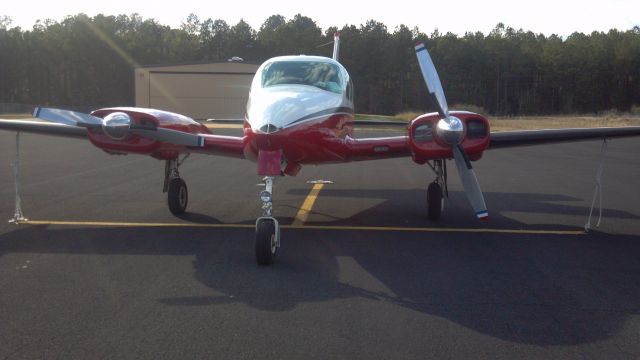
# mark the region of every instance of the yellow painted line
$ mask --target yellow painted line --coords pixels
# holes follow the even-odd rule
[[[93,226],[116,227],[174,227],[178,228],[180,227],[203,228],[255,228],[255,224],[215,224],[183,223],[150,223],[128,222],[113,222],[91,221],[44,221],[29,220],[20,223],[35,225],[50,225],[73,226]]]
[[[306,221],[316,200],[321,189],[323,188],[324,184],[320,183],[315,183],[309,194],[305,199],[301,207],[296,215],[294,220],[291,226],[302,226]]]
[[[537,230],[515,229],[470,228],[449,228],[427,227],[386,227],[364,226],[341,226],[319,225],[281,225],[282,229],[303,230],[322,230],[345,231],[383,231],[406,232],[428,232],[451,233],[486,233],[509,234],[532,235],[583,235],[586,233],[582,230]],[[20,224],[41,225],[72,226],[92,226],[115,227],[163,227],[186,228],[230,228],[234,229],[247,228],[255,228],[255,224],[208,224],[186,223],[155,223],[121,222],[81,221],[45,221],[29,220]]]
[[[293,224],[291,225],[285,225],[280,227],[287,229],[305,229],[328,230],[357,231],[386,231],[419,232],[437,232],[484,233],[524,234],[537,235],[581,235],[585,234],[584,230],[536,230],[514,229],[471,228],[448,228],[426,227],[386,227],[364,226],[336,226],[314,225],[306,225],[302,226]]]
[[[243,128],[243,124],[206,124],[204,125],[208,128],[225,129],[239,129]]]

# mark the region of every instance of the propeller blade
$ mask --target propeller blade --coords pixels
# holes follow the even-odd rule
[[[454,117],[450,117],[448,107],[443,88],[434,64],[427,50],[423,43],[418,43],[415,47],[417,59],[430,96],[438,108],[438,112],[443,118],[439,121],[437,126],[441,139],[452,147],[455,163],[466,195],[475,213],[477,218],[483,220],[488,219],[488,213],[482,192],[477,178],[469,160],[460,143],[463,139],[464,127],[461,121]]]
[[[466,195],[478,219],[483,220],[488,219],[488,213],[484,199],[479,183],[468,158],[464,152],[463,146],[459,145],[453,147],[453,153],[457,169]]]
[[[33,113],[34,117],[49,121],[73,126],[77,126],[89,128],[93,128],[102,127],[102,119],[91,115],[73,111],[52,108],[36,107]]]
[[[439,114],[445,118],[449,117],[448,107],[443,88],[434,64],[424,44],[419,42],[415,47],[416,54],[421,70],[424,79],[428,89],[429,94],[431,95],[436,105],[438,106]]]
[[[174,144],[195,147],[204,147],[204,136],[201,135],[188,133],[164,128],[158,128],[154,130],[132,128],[131,133],[156,140]]]

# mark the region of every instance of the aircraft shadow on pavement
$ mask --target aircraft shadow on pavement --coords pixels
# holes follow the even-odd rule
[[[222,222],[216,218],[211,216],[199,213],[191,212],[185,212],[185,213],[175,216],[180,219],[191,223],[200,224],[221,224]]]
[[[355,299],[363,309],[370,309],[372,318],[389,304],[446,319],[486,335],[518,343],[542,345],[572,345],[596,342],[614,336],[625,327],[626,320],[638,315],[640,292],[638,285],[640,242],[638,237],[597,234],[585,236],[487,234],[445,234],[351,231],[283,230],[283,246],[277,263],[269,268],[256,265],[253,252],[253,229],[73,228],[38,226],[21,226],[0,236],[0,256],[11,253],[118,255],[193,255],[193,279],[216,292],[213,296],[189,295],[156,299],[165,306],[214,306],[221,303],[238,302],[263,311],[287,312],[304,303],[317,303],[339,299]],[[358,269],[356,276],[345,268]],[[374,281],[362,281],[362,275]],[[190,281],[182,278],[173,281]]]

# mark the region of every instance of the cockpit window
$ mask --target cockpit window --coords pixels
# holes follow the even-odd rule
[[[334,64],[323,62],[291,61],[276,61],[266,66],[262,73],[262,87],[268,87],[278,85],[283,85],[298,84],[314,86],[324,90],[340,94],[343,92],[343,85],[341,77],[339,75],[339,68]]]

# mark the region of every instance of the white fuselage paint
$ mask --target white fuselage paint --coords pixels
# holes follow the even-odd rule
[[[257,71],[252,83],[247,106],[247,120],[254,132],[259,133],[272,133],[308,122],[324,118],[333,113],[348,112],[353,112],[353,103],[348,94],[349,75],[342,65],[333,59],[315,56],[284,56],[271,59],[262,64]],[[285,84],[263,87],[262,80],[263,72],[267,66],[279,61],[303,61],[323,62],[337,65],[340,70],[342,85],[341,93],[327,91],[311,85],[293,84]]]

